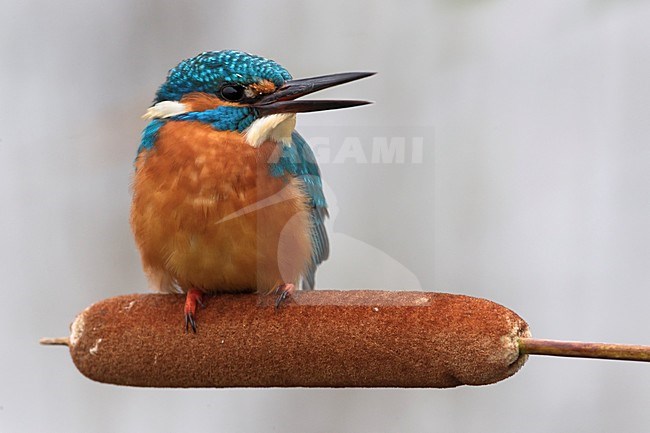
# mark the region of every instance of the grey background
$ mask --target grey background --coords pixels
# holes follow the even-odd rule
[[[448,432],[649,431],[650,368],[634,363],[534,358],[512,379],[486,387],[433,390],[156,390],[123,388],[90,382],[77,372],[64,348],[39,347],[38,337],[66,335],[68,322],[87,305],[109,296],[147,290],[128,225],[132,162],[144,122],[139,119],[171,66],[204,50],[237,48],[274,58],[298,77],[350,70],[376,70],[377,77],[329,91],[323,97],[369,98],[377,102],[371,107],[300,116],[298,128],[308,136],[354,134],[367,151],[372,136],[421,136],[424,140],[422,164],[363,164],[351,159],[322,166],[335,216],[332,226],[333,258],[319,273],[320,286],[414,288],[455,292],[490,298],[515,310],[529,322],[536,337],[650,344],[647,319],[650,276],[650,90],[649,3],[592,1],[232,2],[129,1],[83,2],[5,1],[0,16],[0,214],[3,312],[0,316],[0,432],[273,432]]]

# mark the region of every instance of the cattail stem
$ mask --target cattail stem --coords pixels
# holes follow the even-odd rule
[[[602,343],[596,343],[565,341],[537,339],[531,338],[520,338],[518,342],[520,354],[541,355],[569,357],[592,358],[650,362],[650,346],[633,345]]]
[[[39,341],[40,344],[45,345],[59,345],[70,346],[70,341],[69,337],[56,337],[54,338],[41,338]]]

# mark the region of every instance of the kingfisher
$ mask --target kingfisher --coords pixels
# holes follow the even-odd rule
[[[348,72],[294,80],[289,72],[275,61],[240,51],[227,50],[205,52],[181,62],[169,71],[166,80],[158,90],[152,105],[143,117],[149,121],[143,132],[136,158],[130,221],[145,273],[152,289],[160,292],[185,294],[184,315],[186,332],[197,329],[196,313],[207,294],[222,292],[254,292],[275,297],[276,309],[298,288],[314,289],[316,267],[329,257],[329,244],[324,222],[328,215],[318,163],[308,144],[295,129],[296,113],[360,106],[370,102],[355,100],[298,100],[302,95],[374,75],[369,72]]]

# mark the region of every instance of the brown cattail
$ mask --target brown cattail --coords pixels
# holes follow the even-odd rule
[[[424,292],[350,291],[299,291],[277,310],[257,295],[220,295],[208,299],[206,308],[198,311],[198,333],[186,333],[182,323],[183,296],[150,294],[121,296],[96,303],[80,314],[74,322],[68,344],[74,363],[85,376],[97,381],[124,385],[158,387],[450,387],[463,384],[478,385],[496,382],[512,375],[522,366],[526,358],[518,353],[517,339],[528,335],[528,326],[516,313],[490,301],[466,296]]]
[[[424,292],[365,291],[315,291],[294,293],[290,301],[275,309],[272,300],[252,294],[216,296],[208,299],[206,308],[199,310],[197,334],[185,332],[182,319],[184,297],[180,295],[129,295],[108,299],[92,305],[75,319],[69,339],[43,339],[42,344],[67,344],[77,368],[90,379],[120,385],[156,387],[444,387],[491,384],[511,376],[523,365],[529,354],[650,360],[650,347],[564,342],[531,339],[527,323],[509,309],[488,300],[459,295]]]

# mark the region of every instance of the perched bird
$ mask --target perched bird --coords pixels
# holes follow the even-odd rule
[[[367,77],[373,73],[344,73],[294,80],[288,71],[274,61],[246,53],[228,50],[205,52],[183,61],[170,71],[145,116],[150,121],[144,130],[135,163],[131,224],[146,274],[153,289],[163,292],[185,293],[185,329],[196,331],[196,311],[206,293],[255,291],[265,295],[276,295],[276,307],[297,288],[313,289],[316,267],[329,256],[329,245],[324,226],[327,210],[318,166],[312,151],[295,129],[296,113],[358,106],[369,102],[345,100],[295,100],[301,96],[326,88]]]

